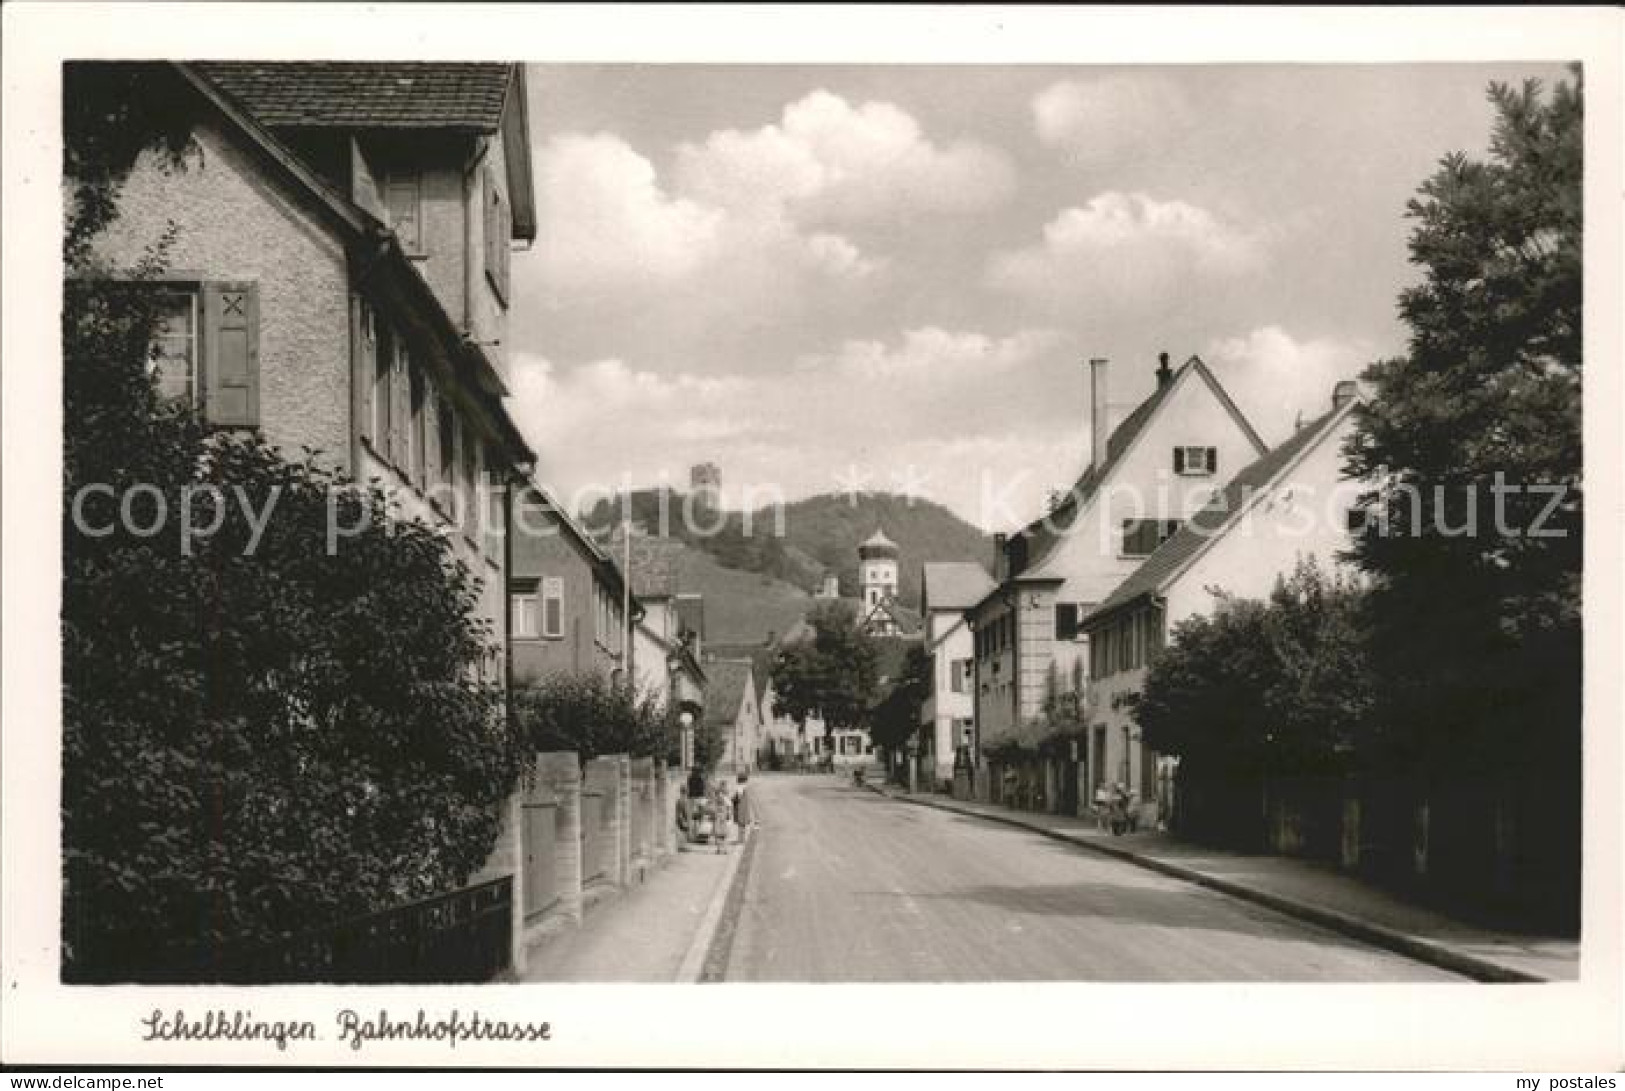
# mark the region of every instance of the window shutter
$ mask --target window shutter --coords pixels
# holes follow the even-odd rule
[[[434,490],[440,481],[441,461],[440,441],[441,433],[439,421],[442,409],[438,395],[432,381],[425,376],[426,385],[423,410],[424,466],[423,483],[425,490]],[[443,503],[443,498],[434,493],[436,499]]]
[[[1185,453],[1185,448],[1181,446],[1176,446],[1173,450],[1173,462],[1175,473],[1184,473],[1186,468]]]
[[[408,438],[411,424],[410,405],[410,387],[408,353],[403,341],[397,335],[391,377],[390,390],[392,399],[389,444],[389,458],[398,470],[407,472]]]
[[[205,285],[203,293],[205,338],[204,349],[205,418],[212,424],[229,427],[256,427],[259,423],[258,388],[258,322],[257,285],[245,282],[218,282]]]
[[[1210,473],[1217,473],[1218,467],[1217,468],[1216,447],[1209,447],[1206,448],[1207,454],[1207,468]]]
[[[366,301],[354,295],[352,309],[352,433],[359,441],[372,438],[373,422],[373,389],[375,378],[377,344],[375,330],[375,317]]]

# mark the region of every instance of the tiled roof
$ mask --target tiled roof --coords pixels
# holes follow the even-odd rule
[[[876,531],[867,539],[860,543],[858,547],[858,552],[861,557],[867,558],[872,556],[887,557],[897,557],[900,552],[899,546],[885,534],[882,528],[877,527]]]
[[[749,683],[753,675],[750,659],[708,659],[703,665],[707,678],[705,693],[705,715],[707,722],[730,726],[736,719]]]
[[[922,609],[939,610],[963,610],[972,607],[994,588],[994,581],[983,566],[974,562],[953,561],[949,562],[927,562],[922,567]]]
[[[1199,511],[1160,546],[1093,611],[1086,620],[1098,619],[1142,595],[1160,590],[1199,552],[1205,543],[1223,532],[1225,527],[1284,469],[1302,453],[1318,443],[1347,412],[1347,407],[1338,407],[1297,430],[1293,436],[1243,469]]]
[[[778,654],[778,647],[761,644],[714,643],[707,644],[707,651],[719,660],[749,660],[753,668],[752,675],[758,701],[763,700],[770,681],[772,665]]]
[[[498,130],[514,66],[507,63],[346,62],[200,62],[193,67],[255,115],[261,123],[271,127],[305,127],[443,129],[488,133]]]
[[[883,612],[889,615],[899,628],[906,634],[916,634],[920,628],[920,618],[918,614],[904,606],[895,598],[889,598],[880,602],[866,617],[873,617],[876,612]]]
[[[1090,465],[1057,508],[1011,537],[1011,546],[1025,539],[1026,564],[1011,567],[1018,574],[1038,567],[1066,535],[1075,520],[1154,416],[1158,409],[1187,373],[1192,372],[1206,381],[1259,451],[1268,449],[1200,357],[1193,355],[1173,376],[1171,380],[1161,385],[1112,431],[1108,439],[1105,460],[1102,466]]]

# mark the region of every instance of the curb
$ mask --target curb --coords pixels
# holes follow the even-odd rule
[[[1190,868],[1029,822],[1017,817],[970,810],[939,801],[894,794],[874,785],[870,789],[886,798],[1007,825],[1111,857],[1240,899],[1434,966],[1486,983],[1547,983],[1550,979],[1475,956],[1340,912],[1219,878]]]
[[[729,854],[730,860],[694,937],[686,951],[674,980],[680,984],[694,984],[700,982],[721,923],[724,909],[730,901],[745,857],[753,848],[756,839],[754,835],[738,852]]]

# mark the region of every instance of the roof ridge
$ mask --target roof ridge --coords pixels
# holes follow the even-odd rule
[[[1107,616],[1145,594],[1162,589],[1189,569],[1217,540],[1225,536],[1247,510],[1251,510],[1282,476],[1295,467],[1352,409],[1357,399],[1333,408],[1296,431],[1292,436],[1246,465],[1200,509],[1113,589],[1086,618],[1093,619]],[[1273,459],[1279,460],[1260,481],[1249,480],[1250,473]],[[1220,514],[1224,517],[1214,526],[1197,528],[1203,514]],[[1152,561],[1178,557],[1165,572]]]

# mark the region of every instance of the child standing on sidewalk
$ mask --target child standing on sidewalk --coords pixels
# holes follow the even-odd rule
[[[718,853],[724,854],[728,852],[728,844],[733,835],[735,825],[732,818],[732,806],[725,782],[718,780],[712,796],[715,813],[713,839]]]

